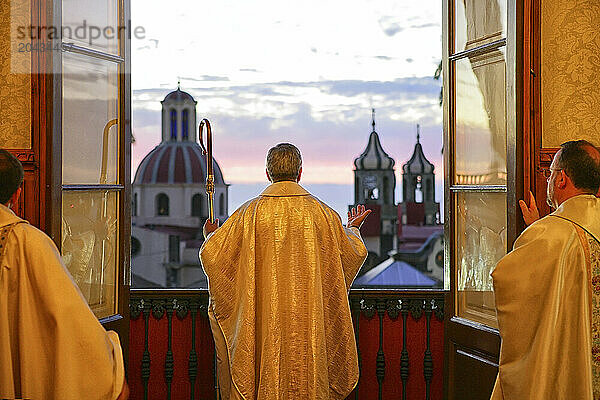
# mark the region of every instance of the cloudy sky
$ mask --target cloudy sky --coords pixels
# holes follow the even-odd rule
[[[331,204],[343,215],[348,204],[353,202],[353,161],[365,148],[371,128],[371,106],[376,109],[376,128],[384,148],[396,161],[397,167],[408,160],[413,150],[417,123],[421,124],[421,137],[426,155],[436,166],[438,185],[435,198],[442,199],[441,178],[442,114],[438,102],[440,82],[431,78],[441,57],[441,7],[438,0],[307,0],[294,2],[267,0],[231,0],[212,2],[193,0],[132,0],[132,25],[145,27],[146,39],[132,41],[133,130],[136,141],[133,147],[134,172],[144,155],[160,142],[160,100],[181,81],[181,87],[197,99],[198,119],[209,118],[213,127],[215,159],[219,162],[230,188],[230,212],[247,198],[256,194],[266,185],[264,166],[266,151],[277,142],[287,141],[296,144],[302,151],[304,162],[303,183],[323,200]],[[397,200],[402,200],[399,186]]]

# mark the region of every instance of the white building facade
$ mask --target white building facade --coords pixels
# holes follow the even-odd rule
[[[167,95],[162,102],[162,142],[146,155],[137,169],[132,188],[132,287],[205,287],[206,279],[200,267],[198,250],[202,242],[202,227],[208,216],[208,199],[205,188],[207,165],[206,158],[198,142],[196,108],[196,102],[191,95],[178,89]],[[213,160],[215,180],[214,214],[222,223],[228,218],[228,188],[218,163]]]

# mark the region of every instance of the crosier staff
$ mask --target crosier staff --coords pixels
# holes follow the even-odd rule
[[[206,190],[209,202],[209,220],[211,225],[215,223],[213,199],[215,190],[214,183],[213,158],[212,155],[212,132],[210,123],[208,119],[204,118],[200,123],[199,128],[199,135],[200,145],[205,156],[207,165]],[[214,378],[217,397],[219,400],[221,399],[217,373],[216,357],[214,368],[215,374]],[[206,123],[207,130],[207,145],[205,149],[203,139],[203,128]],[[206,221],[203,230],[205,238],[207,236],[206,229],[207,222]]]
[[[213,201],[215,189],[214,182],[213,160],[212,153],[212,134],[210,122],[205,118],[200,122],[199,129],[199,133],[200,145],[206,158],[207,170],[206,184],[205,185],[209,203],[209,219],[211,223],[215,223]],[[203,128],[206,123],[207,130],[207,145],[205,149],[203,139]]]

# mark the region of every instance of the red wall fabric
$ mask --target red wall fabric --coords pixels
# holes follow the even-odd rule
[[[207,315],[199,313],[197,318],[196,339],[196,347],[198,354],[198,367],[197,388],[196,392],[199,393],[199,399],[215,399],[214,364],[214,343]]]
[[[179,319],[174,312],[172,319],[172,335],[173,375],[171,385],[171,399],[190,399],[191,385],[189,377],[189,354],[191,349],[192,331],[192,318],[189,312],[183,320]],[[150,354],[150,377],[148,387],[149,399],[158,399],[162,400],[166,398],[167,388],[165,377],[165,362],[168,345],[168,320],[165,312],[159,321],[151,313],[149,319],[148,346]],[[198,312],[196,316],[196,349],[198,365],[195,386],[195,399],[214,399],[214,344],[207,317],[204,313]],[[141,366],[144,349],[144,317],[141,312],[139,317],[130,321],[128,379],[131,400],[143,400],[144,388],[141,373]]]
[[[360,400],[374,400],[378,398],[378,383],[376,375],[376,359],[379,346],[379,318],[376,312],[372,318],[367,318],[363,313],[360,318],[359,347],[361,358],[361,374],[358,390]],[[382,397],[387,400],[402,399],[402,382],[400,372],[400,360],[402,349],[402,314],[397,319],[393,320],[385,313],[383,324],[384,331],[383,340],[383,345],[385,360],[385,375],[382,385]],[[409,376],[406,389],[408,399],[425,399],[426,389],[424,374],[424,357],[426,346],[426,317],[424,312],[417,321],[409,314],[407,318],[407,349],[409,356]],[[443,322],[438,320],[432,313],[430,325],[430,349],[433,361],[433,376],[430,388],[430,400],[439,400],[443,399],[443,371],[444,349]],[[356,394],[352,393],[347,400],[354,400]]]
[[[171,399],[185,399],[190,397],[191,388],[191,384],[189,379],[188,366],[189,353],[192,346],[192,337],[191,333],[192,327],[192,320],[188,312],[188,316],[182,320],[175,316],[172,318],[172,350],[174,362],[174,368],[171,389]]]
[[[430,394],[430,398],[434,400],[443,398],[444,356],[444,332],[443,321],[439,320],[434,314],[431,318],[430,329],[431,330],[430,337],[430,350],[432,354],[433,364],[433,375]]]
[[[151,313],[149,320],[149,325],[148,346],[151,360],[150,367],[150,378],[148,384],[149,399],[166,399],[166,385],[164,377],[164,367],[167,349],[168,325],[166,317],[158,321]]]
[[[379,343],[378,342],[379,329],[377,317],[368,318],[363,314],[361,314],[359,328],[359,343],[358,343],[361,362],[361,370],[359,383],[358,387],[359,399],[377,399],[378,389],[378,384],[376,376],[376,357]]]
[[[426,346],[426,323],[424,314],[419,320],[416,320],[409,315],[407,319],[407,346],[409,358],[409,374],[406,391],[408,399],[425,399],[425,382],[423,372],[424,367],[423,363]]]
[[[402,345],[402,317],[400,314],[397,319],[393,320],[386,314],[383,325],[384,329],[383,342],[383,346],[385,358],[385,376],[382,387],[385,399],[402,399],[402,390],[400,374],[400,361]],[[374,340],[378,342],[378,335]]]
[[[144,348],[144,318],[142,314],[136,319],[131,319],[130,324],[129,352],[128,369],[127,373],[128,384],[130,388],[130,400],[143,400],[143,387],[141,377],[141,365]]]

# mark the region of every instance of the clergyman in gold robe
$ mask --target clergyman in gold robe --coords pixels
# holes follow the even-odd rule
[[[532,193],[529,206],[520,201],[526,223],[531,224],[515,242],[513,251],[500,260],[492,274],[500,335],[502,339],[499,372],[492,396],[493,400],[573,399],[582,400],[600,399],[600,201],[598,197],[600,184],[600,153],[591,143],[584,141],[571,141],[563,144],[553,159],[547,184],[547,202],[557,210],[540,220]]]
[[[357,352],[347,294],[351,284],[368,254],[358,228],[370,212],[360,205],[348,215],[348,227],[344,227],[338,214],[298,184],[302,170],[301,152],[292,144],[282,143],[269,150],[266,165],[268,179],[272,182],[259,196],[245,203],[220,227],[207,221],[204,227],[206,239],[200,251],[202,265],[208,277],[210,297],[209,317],[217,352],[217,371],[221,397],[225,399],[282,399],[344,399],[357,385],[359,374]]]
[[[91,310],[64,264],[54,243],[46,234],[15,215],[11,208],[17,204],[21,194],[24,170],[19,161],[6,150],[0,149],[0,399],[65,400],[121,400],[129,398],[129,389],[125,380],[125,370],[119,337],[116,332],[105,330]]]

